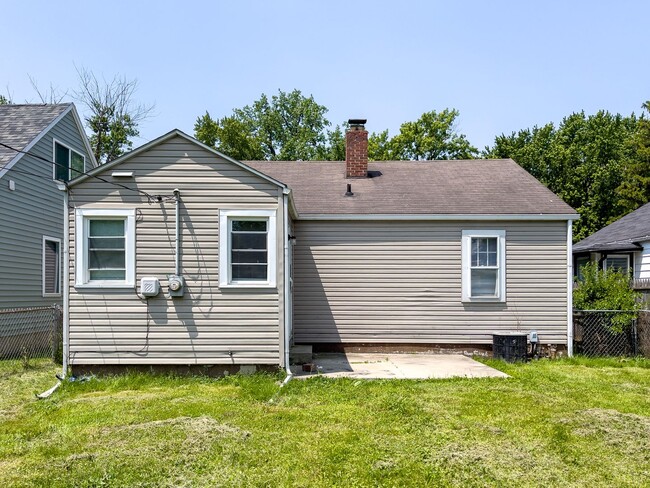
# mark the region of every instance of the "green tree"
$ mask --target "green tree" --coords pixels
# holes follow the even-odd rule
[[[624,175],[623,181],[618,190],[621,212],[626,213],[630,212],[650,201],[650,121],[646,116],[650,115],[650,101],[646,101],[642,106],[643,112],[637,123],[637,129],[635,134],[630,142],[634,156],[629,159],[623,169]]]
[[[377,133],[372,132],[369,136],[368,147],[368,156],[370,160],[379,161],[386,161],[395,159],[395,157],[392,148],[392,140],[388,134],[388,130]]]
[[[0,95],[0,105],[7,105],[13,103],[8,98],[2,95]]]
[[[82,68],[77,70],[79,81],[79,89],[75,93],[75,99],[85,106],[88,112],[85,118],[86,123],[91,132],[90,143],[96,159],[101,164],[114,160],[132,148],[132,139],[139,135],[138,125],[149,116],[154,107],[135,103],[133,99],[138,86],[137,80],[129,80],[124,77],[115,76],[111,81],[100,80],[91,72]]]
[[[325,129],[331,124],[325,117],[327,109],[315,102],[313,96],[304,97],[298,89],[288,93],[279,90],[278,94],[269,98],[264,94],[252,104],[239,109],[233,109],[233,115],[215,120],[207,113],[195,122],[195,136],[201,141],[216,148],[237,159],[300,160],[312,160],[327,153],[327,135]],[[335,141],[339,134],[335,132],[329,137]]]
[[[521,130],[508,136],[503,135],[496,137],[494,146],[483,151],[485,157],[512,158],[519,164],[580,213],[581,217],[574,227],[574,238],[577,242],[625,214],[628,210],[622,205],[619,190],[625,179],[625,169],[635,157],[632,141],[637,131],[637,118],[633,115],[626,117],[600,110],[596,115],[587,116],[582,112],[565,117],[556,129],[553,124]]]
[[[464,134],[459,134],[456,128],[456,120],[459,114],[457,110],[445,109],[441,112],[431,111],[423,114],[417,121],[405,123],[401,125],[399,134],[390,141],[388,153],[396,159],[427,160],[452,159],[472,159],[478,155],[478,149],[471,145]]]

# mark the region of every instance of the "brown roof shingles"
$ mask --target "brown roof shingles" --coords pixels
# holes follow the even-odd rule
[[[576,212],[511,159],[479,160],[405,161],[369,162],[369,171],[381,171],[382,177],[345,179],[345,162],[247,161],[247,165],[284,183],[292,189],[295,205],[300,215],[319,214],[474,214],[492,215],[515,214],[575,214]],[[345,197],[347,183],[351,183],[354,196]]]

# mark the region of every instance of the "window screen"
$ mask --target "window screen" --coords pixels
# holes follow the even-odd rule
[[[232,220],[231,224],[231,281],[266,281],[268,277],[268,249],[267,244],[268,224],[267,220]]]

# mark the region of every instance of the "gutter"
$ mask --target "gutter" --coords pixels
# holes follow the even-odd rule
[[[290,339],[292,328],[292,324],[290,323],[291,315],[289,308],[291,302],[290,297],[291,292],[290,281],[289,252],[290,252],[289,243],[289,230],[288,207],[290,190],[286,188],[283,191],[283,229],[284,273],[284,364],[287,375],[282,384],[284,387],[293,377],[289,363]]]

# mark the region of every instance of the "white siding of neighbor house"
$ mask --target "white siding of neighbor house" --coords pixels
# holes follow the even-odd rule
[[[83,289],[74,287],[75,227],[74,210],[70,210],[70,361],[72,365],[93,364],[280,364],[282,351],[281,345],[283,325],[282,289],[282,191],[277,186],[219,157],[180,137],[173,137],[125,161],[113,169],[134,172],[135,179],[112,179],[152,194],[172,195],[174,187],[180,189],[182,233],[181,270],[186,282],[184,298],[167,298],[167,275],[174,273],[175,203],[171,200],[161,203],[148,203],[145,197],[90,178],[71,189],[70,205],[76,208],[136,208],[136,284],[144,276],[157,276],[161,283],[161,293],[148,301],[139,298],[134,289]],[[277,209],[277,289],[219,289],[219,209]],[[111,180],[111,168],[101,175]]]
[[[53,161],[53,137],[86,157],[86,162],[90,162],[82,137],[77,128],[73,115],[69,112],[36,143],[0,180],[0,227],[2,234],[0,241],[0,269],[2,276],[0,283],[0,308],[15,308],[45,306],[62,303],[62,298],[52,296],[42,297],[42,259],[43,235],[63,240],[63,195],[53,178],[53,165],[31,155],[35,155]],[[9,190],[9,180],[14,182],[15,190]]]
[[[472,222],[374,221],[352,222],[330,221],[296,221],[297,238],[294,257],[294,337],[296,343],[395,343],[448,344],[490,344],[493,331],[538,330],[541,343],[567,344],[567,222]],[[461,237],[463,229],[506,230],[506,303],[461,303]]]

